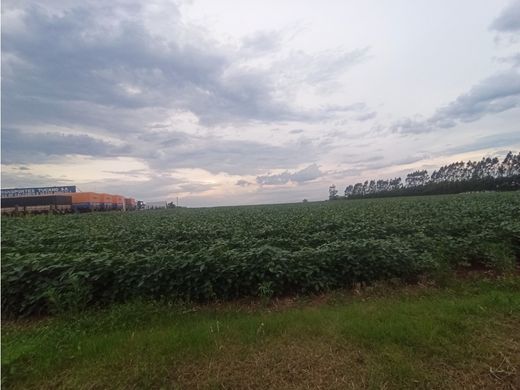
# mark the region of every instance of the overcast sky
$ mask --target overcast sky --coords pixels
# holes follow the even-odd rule
[[[343,190],[346,185],[370,178],[388,178],[417,169],[434,169],[447,162],[504,154],[507,150],[520,151],[520,1],[495,0],[319,1],[230,1],[198,0],[182,2],[160,1],[41,1],[3,0],[2,11],[2,188],[75,183],[81,190],[119,193],[148,201],[172,200],[178,195],[182,205],[201,206],[285,202],[326,199],[330,183]]]

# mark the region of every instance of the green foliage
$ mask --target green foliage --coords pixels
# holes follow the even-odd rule
[[[515,388],[515,375],[498,382],[483,382],[490,367],[498,367],[505,373],[519,367],[520,277],[490,280],[460,281],[446,289],[422,287],[410,289],[394,288],[384,283],[359,291],[359,296],[339,291],[320,298],[320,304],[304,299],[291,300],[282,306],[242,306],[238,303],[213,305],[197,308],[149,302],[133,302],[100,310],[87,310],[34,321],[3,321],[2,326],[2,387],[8,389],[96,389],[115,388],[128,389],[213,388],[251,388],[333,388],[339,378],[347,377],[349,382],[337,388],[393,388]],[[228,375],[222,375],[221,369],[211,370],[215,366],[229,368]],[[295,375],[294,367],[301,367],[300,375]],[[309,384],[315,376],[319,382]],[[178,383],[181,379],[194,381]],[[462,384],[456,381],[464,377]]]
[[[267,300],[271,298],[274,293],[273,288],[273,283],[270,281],[266,282],[264,282],[259,284],[258,289],[258,294],[262,299]]]
[[[509,270],[520,256],[520,193],[486,193],[450,196],[390,199],[370,199],[358,201],[198,209],[182,209],[132,213],[113,213],[21,218],[5,218],[2,222],[2,309],[5,314],[15,316],[61,312],[139,299],[170,301],[203,301],[251,296],[269,297],[278,295],[324,291],[356,284],[396,278],[411,282],[424,273],[432,274],[466,265],[480,265],[501,270]]]

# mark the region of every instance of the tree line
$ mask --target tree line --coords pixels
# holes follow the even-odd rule
[[[430,175],[427,170],[419,170],[409,173],[403,181],[401,177],[390,179],[368,180],[348,185],[345,189],[343,195],[339,195],[335,185],[329,186],[329,200],[393,196],[420,195],[427,195],[457,193],[472,191],[483,191],[487,190],[500,191],[516,190],[520,189],[520,153],[516,154],[510,151],[502,161],[497,158],[485,157],[479,161],[455,162],[441,167]]]

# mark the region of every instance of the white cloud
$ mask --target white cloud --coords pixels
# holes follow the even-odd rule
[[[520,106],[520,73],[513,69],[509,71],[500,73],[485,79],[470,89],[468,92],[461,95],[456,99],[445,106],[438,108],[432,116],[426,119],[416,119],[406,118],[396,121],[390,128],[393,132],[404,133],[421,133],[433,131],[440,128],[450,128],[454,127],[461,122],[473,122],[478,120],[487,115],[500,113]]]
[[[322,176],[323,174],[319,168],[319,166],[315,164],[312,164],[296,172],[290,173],[288,170],[278,174],[269,174],[256,177],[256,182],[261,185],[277,185],[286,184],[290,182],[298,183],[302,183],[314,180]]]
[[[3,185],[23,186],[77,182],[89,189],[128,193],[158,201],[182,193],[193,205],[323,199],[330,180],[390,172],[398,162],[420,163],[420,158],[445,152],[470,151],[517,142],[520,85],[515,45],[494,45],[493,35],[513,39],[518,33],[518,3],[459,1],[447,12],[444,2],[418,3],[405,6],[364,2],[355,6],[343,1],[319,7],[306,3],[276,5],[279,12],[273,14],[263,2],[243,4],[219,2],[172,3],[164,0],[99,2],[6,0],[2,5],[2,153]]]

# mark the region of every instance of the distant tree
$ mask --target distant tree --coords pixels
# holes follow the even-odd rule
[[[353,192],[354,187],[352,185],[348,185],[345,189],[344,194],[344,196],[348,198],[350,196],[354,193]]]
[[[516,156],[510,151],[506,156],[502,163],[502,169],[506,177],[514,176],[516,175],[520,175],[520,154],[519,152]]]
[[[498,158],[497,157],[490,159],[490,160],[487,166],[488,172],[488,176],[495,178],[499,177],[499,173],[501,164]]]
[[[474,179],[477,163],[470,160],[466,164],[463,173],[463,180],[471,180],[473,177]]]
[[[377,189],[375,180],[370,180],[369,184],[368,185],[368,194],[373,194],[377,192]]]
[[[510,151],[502,162],[496,157],[485,157],[478,161],[459,161],[442,166],[429,176],[427,170],[419,170],[408,174],[403,182],[400,177],[388,180],[367,180],[363,183],[359,182],[354,185],[348,185],[345,189],[345,198],[376,197],[402,195],[419,195],[449,193],[457,193],[469,191],[495,190],[503,191],[520,189],[520,153],[515,154]]]
[[[363,196],[364,195],[368,194],[368,190],[369,184],[368,180],[363,183],[362,192]]]
[[[390,191],[394,191],[398,190],[402,188],[402,181],[400,177],[396,177],[398,178],[391,179],[389,183],[389,189]]]
[[[334,200],[338,198],[337,193],[338,195],[338,192],[335,185],[334,184],[329,187],[329,200]]]
[[[363,184],[361,183],[356,183],[353,188],[352,195],[357,196],[359,196],[363,195]]]
[[[389,189],[389,181],[387,180],[378,180],[376,183],[376,192],[381,192],[390,190]]]
[[[425,184],[429,181],[429,176],[426,170],[421,170],[423,171],[416,171],[409,174],[407,176],[405,180],[407,188],[408,187],[414,187],[421,186]]]

